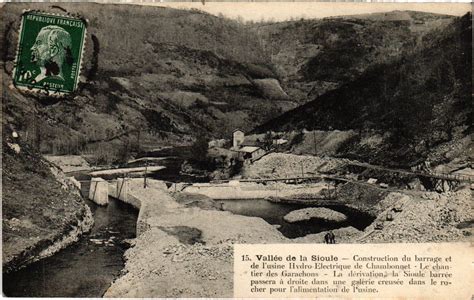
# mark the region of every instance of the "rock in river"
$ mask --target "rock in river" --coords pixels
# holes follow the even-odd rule
[[[322,219],[327,221],[336,222],[342,222],[348,219],[344,214],[327,208],[317,207],[312,207],[293,211],[284,216],[284,220],[290,223],[309,220],[313,218]]]

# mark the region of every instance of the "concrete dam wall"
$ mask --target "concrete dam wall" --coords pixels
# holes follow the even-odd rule
[[[290,185],[278,183],[265,185],[256,183],[244,183],[236,181],[230,181],[232,182],[221,184],[210,184],[206,183],[200,184],[195,184],[185,187],[182,191],[184,192],[204,195],[216,200],[229,200],[233,199],[237,200],[244,199],[262,199],[270,197],[297,197],[303,195],[317,195],[324,189],[328,187],[322,183],[295,185]]]
[[[168,193],[166,184],[161,181],[151,179],[147,179],[147,188],[144,188],[144,180],[140,178],[119,178],[116,182],[108,183],[108,195],[131,205],[139,210],[136,227],[137,233],[136,232],[137,237],[149,229],[150,225],[148,221],[152,210],[154,215],[159,215],[160,212],[156,203],[164,200],[168,203],[173,203],[174,202],[172,198]]]

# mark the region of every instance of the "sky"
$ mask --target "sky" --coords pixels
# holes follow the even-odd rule
[[[150,5],[167,6],[175,8],[187,9],[196,8],[215,15],[221,13],[225,16],[231,18],[241,17],[246,21],[257,21],[266,20],[283,21],[292,18],[321,18],[333,16],[361,14],[379,12],[386,12],[396,10],[412,10],[460,16],[471,10],[471,3],[365,3],[361,2],[357,3],[325,2],[242,2],[238,3],[234,2],[206,2],[204,6],[201,2],[165,2],[159,3],[155,2],[153,3],[140,3],[146,5]]]
[[[227,17],[234,19],[241,18],[246,21],[260,21],[264,20],[281,21],[303,18],[307,19],[316,18],[322,18],[335,16],[363,14],[379,12],[387,12],[397,10],[410,10],[460,16],[472,10],[471,0],[453,0],[459,3],[446,3],[445,0],[353,0],[359,2],[346,2],[351,0],[327,0],[332,2],[316,2],[321,0],[310,1],[306,0],[295,2],[290,2],[279,0],[273,0],[270,3],[265,0],[219,0],[219,3],[213,0],[207,1],[204,6],[200,0],[89,0],[82,1],[85,2],[114,3],[164,6],[181,9],[199,9],[214,15],[222,14]],[[4,0],[0,0],[0,9],[4,4]],[[52,0],[38,0],[41,2],[48,2]]]

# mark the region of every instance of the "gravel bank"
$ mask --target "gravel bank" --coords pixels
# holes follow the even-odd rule
[[[215,184],[203,183],[195,184],[185,187],[182,191],[184,192],[203,195],[213,199],[263,199],[269,197],[274,197],[278,198],[282,197],[293,198],[299,198],[300,196],[319,195],[321,191],[327,188],[326,184],[322,183],[304,184],[294,184],[290,185],[282,183],[269,183],[265,184],[246,182],[236,182],[234,183]]]
[[[250,165],[246,166],[243,171],[243,176],[249,178],[282,178],[295,176],[299,176],[303,173],[306,175],[322,173],[330,173],[345,164],[343,160],[326,157],[309,156],[281,153],[270,153]]]
[[[51,162],[60,168],[64,172],[72,172],[76,171],[89,170],[93,168],[89,164],[82,156],[78,155],[60,155],[56,156],[52,155],[45,155],[44,158]]]
[[[472,205],[472,192],[467,186],[455,192],[451,192],[440,194],[433,192],[411,192],[407,195],[401,197],[395,202],[393,198],[385,200],[385,204],[391,203],[391,205],[384,205],[385,210],[381,211],[378,218],[365,231],[365,236],[358,241],[363,243],[410,242],[440,242],[463,241],[472,241],[472,236],[474,232],[472,226],[473,222]],[[382,224],[383,228],[379,230],[375,229],[376,222]],[[387,221],[387,214],[391,214],[393,221]],[[398,207],[400,211],[394,211],[393,207]]]
[[[314,218],[332,222],[342,222],[347,220],[347,216],[342,213],[326,208],[320,207],[312,207],[310,208],[306,208],[292,211],[283,217],[284,220],[291,223],[308,220]]]

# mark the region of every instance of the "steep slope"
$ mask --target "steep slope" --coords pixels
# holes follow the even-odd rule
[[[315,20],[303,20],[264,24],[256,24],[251,27],[259,37],[259,41],[274,65],[277,72],[281,79],[283,87],[293,101],[302,104],[314,98],[340,86],[348,81],[355,80],[370,66],[379,63],[385,63],[396,59],[419,46],[424,35],[434,28],[442,28],[452,21],[452,16],[409,11],[396,11],[387,13],[348,16]]]
[[[76,240],[81,233],[90,229],[93,222],[91,212],[79,195],[79,190],[56,168],[43,159],[37,152],[28,145],[12,137],[12,132],[7,127],[3,129],[2,146],[2,255],[3,272],[7,272],[27,264],[39,258],[49,255]]]
[[[122,153],[138,143],[152,147],[173,143],[188,143],[198,134],[224,136],[237,127],[249,129],[250,124],[264,121],[282,109],[275,100],[286,95],[282,92],[271,66],[259,46],[254,43],[255,38],[252,33],[236,22],[196,11],[187,11],[156,7],[146,7],[134,5],[64,4],[59,6],[37,3],[29,4],[9,3],[2,8],[2,37],[1,51],[4,64],[3,97],[4,112],[13,119],[21,134],[40,146],[42,151],[51,153],[98,152],[105,142],[115,143],[115,148],[122,148]],[[83,64],[81,83],[76,93],[65,99],[60,100],[23,94],[10,87],[11,75],[18,37],[20,18],[23,9],[37,9],[59,13],[66,11],[80,15],[88,20],[88,33]],[[262,86],[259,80],[271,83]],[[114,149],[105,149],[103,156]]]
[[[369,69],[359,78],[306,104],[284,114],[257,128],[257,133],[269,130],[317,129],[328,130],[336,129],[343,130],[355,129],[360,135],[342,150],[348,156],[353,156],[363,160],[392,165],[411,165],[426,157],[431,149],[441,143],[464,137],[470,131],[472,109],[471,104],[471,15],[469,14],[454,21],[444,29],[435,30],[424,36],[419,50],[403,57],[392,63],[375,65]],[[377,134],[384,141],[371,148],[362,142],[367,136]]]

